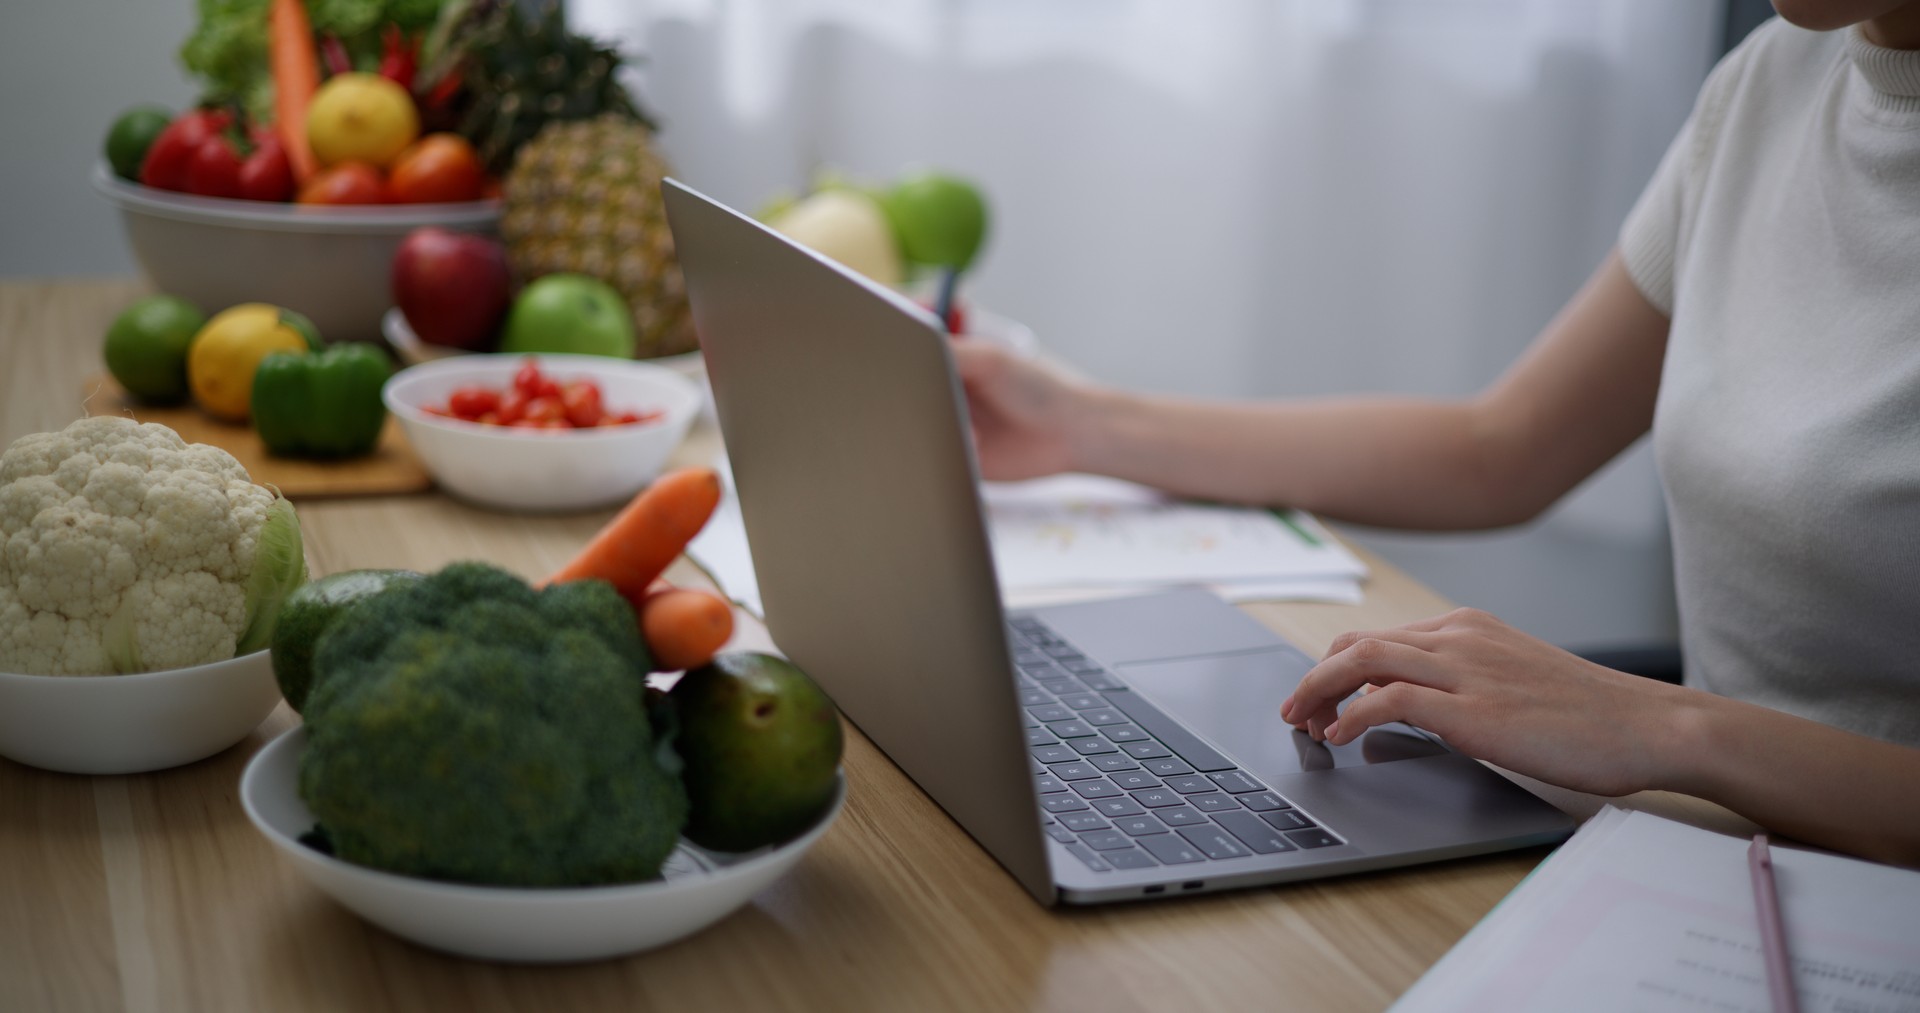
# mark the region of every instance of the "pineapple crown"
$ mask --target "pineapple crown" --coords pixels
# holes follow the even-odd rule
[[[422,49],[423,71],[415,88],[431,127],[455,130],[470,141],[491,173],[504,175],[519,148],[549,123],[590,119],[612,113],[656,130],[656,124],[638,105],[617,78],[624,60],[615,48],[568,31],[559,5],[550,2],[538,15],[525,14],[510,0],[458,0],[446,6]]]

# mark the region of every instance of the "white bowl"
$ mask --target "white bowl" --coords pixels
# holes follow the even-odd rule
[[[0,673],[0,755],[31,766],[68,773],[120,774],[150,771],[186,764],[220,752],[243,739],[267,717],[281,699],[267,649],[224,661],[185,668],[128,675],[48,676]]]
[[[381,318],[381,332],[401,360],[406,364],[413,365],[460,355],[484,354],[450,346],[438,345],[422,340],[399,307],[392,307]],[[671,369],[696,380],[705,374],[702,354],[696,351],[639,360]]]
[[[608,411],[661,411],[662,417],[646,423],[579,430],[532,430],[474,423],[427,413],[426,407],[444,407],[455,388],[476,384],[504,390],[528,357],[521,355],[459,355],[402,369],[387,382],[382,396],[429,472],[447,492],[482,505],[516,511],[544,512],[589,509],[623,502],[657,476],[699,412],[701,397],[696,384],[671,369],[644,362],[583,355],[537,355],[541,369],[560,381],[588,377],[600,383]]]
[[[239,302],[267,302],[308,315],[326,340],[374,340],[379,336],[381,316],[391,303],[391,263],[400,243],[413,229],[430,225],[489,234],[496,233],[502,202],[491,200],[458,203],[366,206],[323,206],[201,197],[154,189],[115,177],[104,163],[96,163],[91,177],[95,190],[118,208],[129,244],[154,288],[193,302],[210,315]]]
[[[773,848],[740,854],[712,852],[683,841],[658,880],[627,885],[566,888],[509,888],[452,883],[404,876],[363,867],[326,855],[297,841],[316,821],[298,795],[298,769],[306,738],[304,726],[285,733],[254,756],[241,779],[240,798],[251,822],[317,887],[374,924],[422,945],[464,956],[511,962],[570,962],[594,960],[650,949],[692,934],[730,914],[789,870],[837,818],[845,797],[844,775],[823,817],[802,836]]]

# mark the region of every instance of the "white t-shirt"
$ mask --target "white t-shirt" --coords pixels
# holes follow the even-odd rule
[[[1655,454],[1668,497],[1687,684],[1906,745],[1920,747],[1920,52],[1877,48],[1854,29],[1817,34],[1775,20],[1762,27],[1715,68],[1688,121],[1622,229],[1620,248],[1629,273],[1643,293],[1672,319],[1653,427]]]

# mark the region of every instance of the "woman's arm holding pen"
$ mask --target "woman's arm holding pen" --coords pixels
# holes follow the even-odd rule
[[[1610,256],[1515,365],[1481,396],[1458,401],[1397,397],[1346,397],[1286,402],[1213,402],[1127,393],[1084,383],[979,343],[957,342],[954,350],[969,397],[982,469],[988,478],[1021,478],[1071,470],[1111,475],[1203,499],[1303,507],[1336,519],[1403,528],[1468,529],[1504,526],[1529,520],[1649,429],[1669,321],[1639,294],[1616,254]]]

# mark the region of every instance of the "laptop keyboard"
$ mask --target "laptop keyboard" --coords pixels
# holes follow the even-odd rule
[[[1046,832],[1095,872],[1180,865],[1341,845],[1346,842],[1187,730],[1034,617],[1018,617],[1008,623],[1032,767]]]

